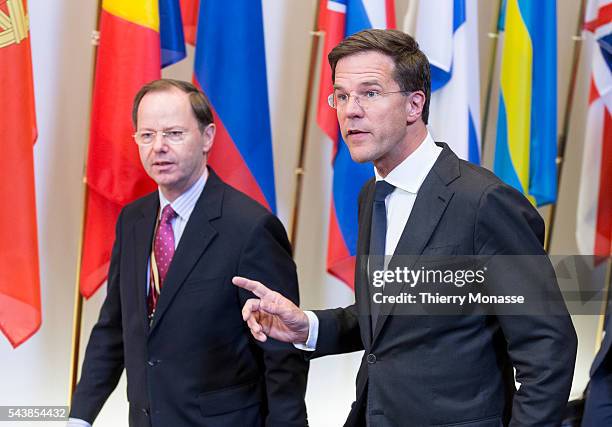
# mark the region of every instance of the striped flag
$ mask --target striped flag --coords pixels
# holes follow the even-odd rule
[[[337,119],[336,112],[327,105],[327,97],[333,91],[330,68],[327,59],[328,53],[345,37],[367,28],[395,28],[395,13],[393,0],[322,0],[318,19],[319,29],[325,32],[325,36],[318,102],[317,123],[334,144],[333,155],[333,167],[334,171],[328,242],[327,271],[353,288],[358,226],[357,209],[359,192],[364,183],[373,176],[373,168],[371,164],[358,164],[352,161],[347,147],[340,134]]]
[[[183,58],[185,52],[177,0],[136,0],[128,2],[120,0],[103,0],[100,21],[100,43],[98,49],[94,86],[89,148],[86,173],[87,185],[86,213],[83,240],[80,285],[82,295],[89,299],[106,279],[110,260],[115,222],[123,206],[155,189],[155,184],[146,174],[140,163],[137,146],[132,139],[133,129],[131,114],[133,99],[138,90],[146,83],[161,77],[161,68]]]
[[[480,91],[479,64],[477,0],[453,0],[421,1],[417,5],[415,38],[430,61],[432,86],[429,119],[429,128],[435,140],[446,142],[460,158],[480,164]],[[408,14],[404,24],[410,25]],[[410,32],[410,28],[405,28],[405,32]]]
[[[39,330],[41,322],[41,309],[35,195],[33,146],[37,136],[29,27],[26,2],[22,0],[9,0],[0,3],[0,93],[0,139],[3,145],[3,177],[0,181],[0,192],[5,202],[0,214],[0,328],[14,348],[18,346]]]
[[[494,171],[501,179],[523,193],[537,206],[555,202],[557,193],[557,172],[556,167],[557,145],[557,42],[556,1],[505,0],[500,31],[504,31],[500,84],[500,92],[494,165]]]
[[[591,0],[588,4],[585,17],[586,42],[592,47],[589,105],[587,116],[578,206],[576,235],[580,254],[605,257],[611,255],[612,237],[612,66],[612,0]]]
[[[266,61],[261,0],[235,0],[228,2],[213,0],[201,0],[196,45],[194,79],[211,101],[217,132],[208,161],[223,180],[251,197],[275,213],[276,208],[271,131],[267,84]]]

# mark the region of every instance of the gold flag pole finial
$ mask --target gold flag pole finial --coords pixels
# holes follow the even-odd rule
[[[4,11],[0,9],[0,29],[2,30],[0,33],[0,48],[19,43],[28,36],[29,22],[28,16],[26,15],[22,0],[5,0],[8,7],[8,16]]]

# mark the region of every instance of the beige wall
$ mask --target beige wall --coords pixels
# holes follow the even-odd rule
[[[82,210],[82,177],[87,138],[92,52],[90,33],[95,24],[96,0],[29,0],[39,137],[35,150],[43,307],[43,326],[34,337],[14,351],[5,340],[0,340],[0,405],[59,405],[67,402],[73,294]],[[294,194],[294,175],[304,102],[315,0],[263,0],[268,56],[268,74],[279,216],[289,228]],[[348,288],[324,272],[331,179],[331,145],[315,125],[311,110],[302,205],[295,256],[298,264],[303,306],[310,308],[347,305],[354,297]],[[354,380],[359,354],[318,359],[312,364],[307,400],[312,426],[339,426],[347,413],[354,391]],[[574,236],[578,181],[586,100],[587,75],[584,65],[580,70],[564,168],[552,252],[556,254],[572,254],[577,252]],[[561,130],[566,98],[579,1],[558,0],[559,20],[559,126]],[[580,335],[580,350],[573,392],[577,395],[585,385],[594,345],[595,318],[583,316],[573,318]],[[486,35],[494,29],[497,1],[480,1],[480,34],[483,107],[493,40]],[[125,385],[123,381],[103,410],[96,426],[126,425]],[[83,347],[86,342],[104,296],[103,290],[84,304]],[[494,86],[490,112],[490,122],[485,140],[485,165],[491,165],[494,140],[497,90]],[[164,72],[168,76],[190,79],[192,62],[191,58]],[[408,0],[397,0],[398,20],[400,24]]]

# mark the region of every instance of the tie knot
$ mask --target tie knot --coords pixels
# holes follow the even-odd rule
[[[375,189],[374,200],[379,202],[384,201],[386,197],[394,191],[396,187],[389,183],[383,180],[380,180],[375,182]]]
[[[177,214],[173,209],[169,203],[168,205],[167,205],[163,208],[161,217],[160,222],[163,223],[168,223],[177,216]]]

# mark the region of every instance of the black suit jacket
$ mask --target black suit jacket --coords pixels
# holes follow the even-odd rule
[[[356,399],[345,425],[350,426],[363,425],[367,417],[370,426],[444,426],[451,425],[493,427],[509,424],[513,426],[555,426],[559,424],[569,394],[573,373],[577,341],[572,323],[562,302],[556,316],[430,315],[394,315],[394,306],[383,306],[374,331],[371,326],[366,254],[369,246],[374,187],[374,179],[362,188],[359,200],[359,231],[355,289],[356,303],[348,308],[316,311],[320,323],[317,347],[313,357],[366,349],[358,374]],[[561,296],[555,279],[550,280],[551,267],[542,248],[545,224],[525,197],[499,180],[489,171],[461,160],[443,143],[443,150],[422,185],[390,265],[402,265],[399,255],[427,256],[480,255],[541,255],[535,272],[514,271],[489,286],[511,286],[519,294],[528,287],[531,295],[536,294],[547,300]],[[522,386],[515,394],[513,367]]]
[[[241,307],[253,295],[232,285],[232,276],[239,275],[262,281],[299,304],[296,272],[285,230],[279,220],[256,202],[225,184],[209,169],[209,177],[182,235],[162,289],[153,323],[149,327],[146,310],[147,267],[159,204],[158,193],[153,193],[125,207],[119,216],[108,278],[108,293],[88,344],[80,381],[73,398],[70,416],[93,422],[110,393],[116,386],[124,367],[127,373],[130,426],[260,426],[306,426],[306,411],[304,401],[308,364],[293,346],[271,340],[263,344],[256,344],[241,316]]]

